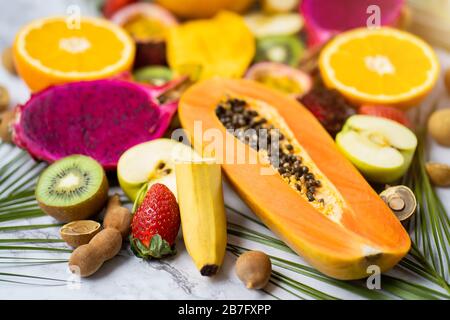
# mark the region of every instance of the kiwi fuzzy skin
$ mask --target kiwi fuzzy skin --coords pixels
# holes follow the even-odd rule
[[[82,203],[71,206],[64,207],[50,206],[42,202],[37,198],[38,204],[43,211],[57,220],[64,223],[71,222],[77,220],[83,220],[89,218],[98,213],[103,209],[108,199],[108,181],[105,174],[103,174],[103,179],[99,189],[97,193]]]

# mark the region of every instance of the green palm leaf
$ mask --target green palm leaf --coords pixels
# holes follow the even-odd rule
[[[436,284],[449,292],[448,277],[449,253],[445,246],[449,244],[450,234],[450,222],[443,205],[430,183],[424,168],[424,146],[420,144],[409,174],[405,181],[413,188],[419,203],[418,211],[411,223],[413,244],[410,254],[400,262],[398,269],[406,270],[420,279]],[[331,288],[335,287],[352,293],[362,298],[371,299],[450,299],[449,295],[413,282],[386,275],[382,277],[383,290],[370,290],[364,285],[364,281],[341,281],[327,277],[309,266],[280,257],[271,254],[272,263],[276,269],[272,275],[271,283],[300,299],[339,299],[329,293],[323,292],[287,275],[285,271],[323,283]],[[1,225],[14,220],[29,219],[45,216],[39,207],[34,197],[34,185],[39,174],[46,165],[35,163],[25,152],[0,142],[0,152],[4,149],[13,154],[0,165],[0,232],[8,232],[57,227],[62,224]],[[65,254],[73,251],[69,249],[42,246],[38,244],[63,242],[59,239],[39,239],[33,238],[13,239],[9,238],[1,240],[0,251],[44,251]],[[228,228],[229,234],[293,255],[293,251],[280,240],[261,232],[230,222]],[[54,263],[66,263],[68,259],[34,258],[11,256],[0,256],[0,264],[35,265]],[[10,279],[12,277],[38,280],[38,276],[18,274],[0,274],[0,281],[7,283],[21,283],[35,285],[34,283]],[[241,216],[250,222],[265,227],[256,217],[242,213],[227,205],[227,210]],[[228,250],[237,256],[250,249],[229,243]],[[34,245],[17,245],[22,243],[29,243]]]
[[[20,238],[18,239],[11,238],[7,239],[0,239],[0,243],[65,243],[65,241],[61,239],[51,239],[31,238]]]
[[[0,276],[13,277],[25,278],[41,280],[46,280],[51,281],[62,282],[66,283],[67,281],[67,280],[55,278],[46,277],[38,276],[23,274],[10,273],[0,272]]]
[[[418,131],[418,149],[414,157],[412,165],[408,176],[411,177],[404,182],[414,191],[418,204],[418,209],[410,224],[410,229],[413,245],[410,254],[411,258],[417,262],[422,268],[419,272],[421,273],[426,272],[441,286],[450,293],[449,277],[450,255],[450,220],[442,202],[437,195],[431,184],[425,168],[425,150],[424,146],[425,130]],[[413,265],[410,260],[401,264],[407,268],[412,267],[413,271],[418,271],[417,266]]]
[[[56,224],[46,224],[26,225],[16,225],[12,226],[0,227],[0,232],[9,232],[13,231],[30,230],[41,229],[48,228],[59,227],[63,225],[63,224],[58,223]]]
[[[404,283],[395,281],[395,278],[386,276],[383,277],[383,285],[387,279],[388,286],[382,289],[387,292],[370,290],[365,287],[361,281],[340,281],[326,276],[314,269],[308,266],[293,262],[274,256],[270,256],[273,264],[298,273],[321,281],[326,284],[334,286],[357,294],[364,298],[373,299],[390,299],[389,294],[399,296],[399,292],[402,293],[401,298],[407,298],[408,294],[406,289]],[[285,248],[281,248],[278,242],[279,240],[270,236],[259,233],[257,237],[247,235],[251,230],[247,228],[246,232],[240,233],[241,232],[233,229],[233,224],[228,229],[228,233],[234,234],[248,240],[254,241],[267,246],[287,252],[293,252],[290,248],[284,245]],[[410,282],[411,287],[420,291],[421,288],[425,288],[422,299],[428,299],[430,295],[427,288],[411,283]],[[235,250],[240,249],[242,252],[250,249],[237,246],[238,245],[229,244],[229,249]],[[440,293],[436,291],[435,299],[441,298],[450,299],[450,296]],[[240,229],[246,229],[245,227],[240,226]]]
[[[50,251],[66,253],[70,253],[74,250],[68,249],[51,247],[31,246],[27,246],[7,245],[9,246],[0,245],[0,250],[7,250],[9,251],[14,250],[33,251]]]
[[[17,281],[4,279],[0,278],[0,282],[8,283],[13,284],[21,284],[30,286],[49,287],[65,286],[67,284],[60,283],[56,284],[38,283],[34,283],[22,281]]]

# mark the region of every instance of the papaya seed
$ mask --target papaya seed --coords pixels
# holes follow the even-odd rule
[[[216,107],[215,112],[220,122],[228,129],[233,130],[235,137],[257,151],[264,150],[270,155],[269,161],[272,165],[279,173],[283,179],[287,182],[309,202],[315,202],[323,207],[325,199],[316,198],[316,192],[318,188],[323,187],[321,181],[317,179],[307,166],[302,163],[303,159],[300,155],[296,154],[297,148],[293,145],[291,140],[287,138],[265,118],[260,115],[257,111],[252,109],[250,105],[245,100],[237,98],[228,97],[220,102]],[[275,164],[276,157],[271,157],[275,152],[279,157],[279,163]],[[279,140],[283,142],[278,146]]]

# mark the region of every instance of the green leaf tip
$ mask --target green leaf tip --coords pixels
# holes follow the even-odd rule
[[[140,240],[135,238],[130,234],[130,240],[131,248],[133,252],[136,256],[144,259],[148,259],[152,258],[159,259],[167,256],[176,254],[176,250],[174,245],[172,246],[158,234],[152,237],[149,246],[144,245]]]

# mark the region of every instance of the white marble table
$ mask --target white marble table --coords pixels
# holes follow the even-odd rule
[[[72,279],[65,263],[33,266],[0,265],[0,272],[11,272],[69,280],[69,284],[63,283],[51,286],[45,285],[55,283],[35,280],[36,285],[11,284],[0,282],[0,299],[273,299],[272,296],[261,291],[251,291],[246,289],[236,277],[233,270],[235,258],[232,254],[227,253],[223,267],[218,276],[210,279],[201,276],[194,266],[184,248],[182,239],[178,239],[177,244],[178,252],[176,256],[159,261],[144,261],[133,256],[127,245],[125,246],[118,257],[106,263],[98,273],[87,279],[82,279],[80,283],[71,283]],[[79,4],[84,15],[95,12],[95,1],[43,0],[0,1],[0,49],[11,44],[15,33],[21,25],[35,18],[55,14],[64,14],[69,4]],[[29,93],[22,81],[16,77],[10,75],[0,67],[0,83],[8,88],[14,103],[23,103],[28,99]],[[327,286],[320,282],[296,275],[290,272],[283,272],[302,282],[341,298],[359,298],[348,292]],[[0,238],[42,238],[58,236],[58,228],[53,228],[1,234]],[[303,262],[300,257],[231,236],[230,242],[251,248],[259,248],[294,261]],[[434,160],[450,163],[450,149],[444,149],[430,141],[430,157]],[[11,255],[37,257],[67,258],[69,254],[65,253],[7,252],[1,251],[0,256]],[[233,207],[253,215],[231,189],[225,187],[226,202]],[[261,232],[271,234],[267,230],[228,211],[228,220],[253,228]],[[267,291],[281,299],[292,299],[296,297],[273,285],[269,285]],[[449,212],[450,212],[450,190],[438,190]],[[440,83],[435,93],[442,96],[440,106],[450,106],[450,101],[444,94]],[[49,216],[30,220],[25,223],[33,224],[54,222]],[[443,66],[450,66],[450,53],[439,52]],[[50,244],[56,247],[62,247],[62,244]],[[398,275],[400,271],[392,271]],[[400,276],[409,277],[405,273]],[[34,281],[26,278],[26,282]],[[0,161],[3,156],[0,151]],[[10,225],[18,223],[13,221]],[[8,225],[2,222],[2,226]]]

